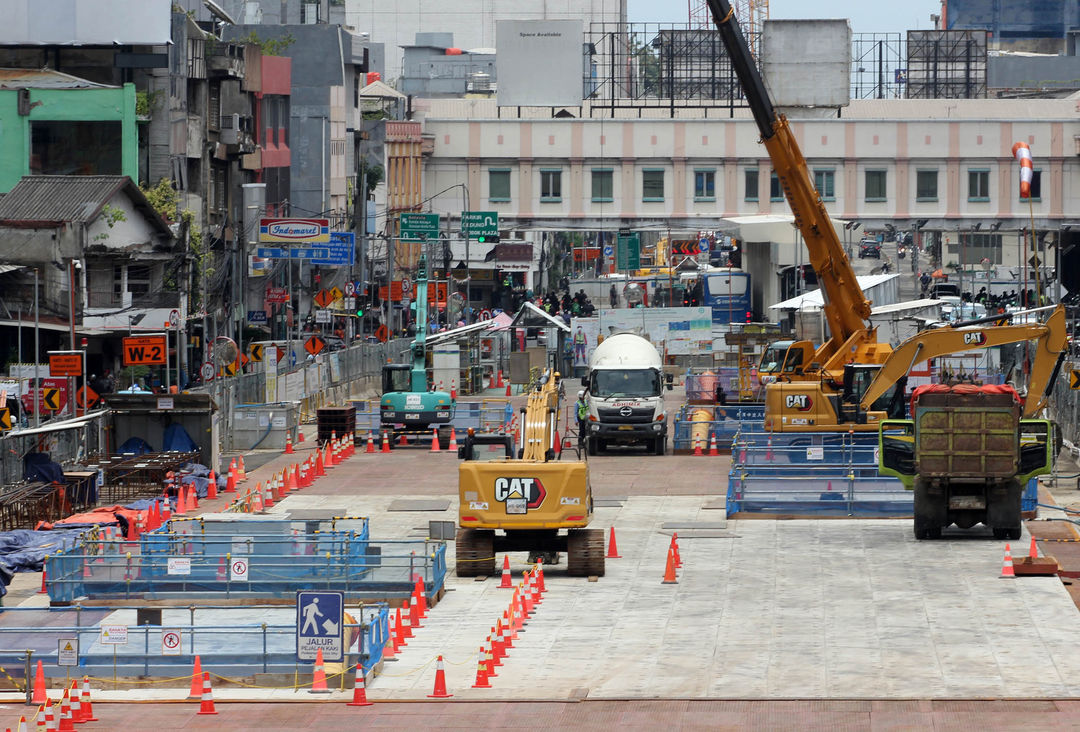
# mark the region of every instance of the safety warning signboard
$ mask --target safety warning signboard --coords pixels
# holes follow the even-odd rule
[[[182,651],[182,642],[181,629],[177,628],[172,628],[168,629],[162,629],[161,644],[161,651],[162,655],[181,655]]]
[[[49,375],[52,377],[77,377],[82,376],[83,370],[83,356],[82,352],[51,352],[48,354],[49,360]]]
[[[230,581],[247,581],[249,576],[249,564],[247,558],[232,558],[230,568]]]
[[[79,643],[78,638],[60,638],[58,642],[57,665],[63,667],[77,666],[79,658]]]
[[[167,365],[167,335],[161,335],[131,336],[123,338],[122,351],[124,366],[141,365]]]

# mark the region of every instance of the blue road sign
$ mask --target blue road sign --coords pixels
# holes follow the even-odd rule
[[[305,260],[316,266],[348,266],[354,264],[355,240],[355,234],[351,232],[330,232],[330,243],[311,246],[279,247],[257,247],[257,256],[263,258],[280,259]]]
[[[344,621],[343,593],[328,591],[298,591],[296,603],[297,617],[297,660],[303,662],[316,660],[318,650],[322,649],[324,662],[341,662],[344,657],[343,631]]]
[[[605,257],[610,257],[613,255],[614,251],[613,247],[610,245],[605,245],[603,248],[603,253]]]
[[[699,240],[699,252],[704,253],[709,252],[709,241],[706,237]]]
[[[267,323],[267,315],[265,310],[257,310],[253,311],[247,311],[247,321],[252,324],[263,324]]]

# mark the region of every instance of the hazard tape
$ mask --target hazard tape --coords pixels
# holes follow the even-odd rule
[[[0,666],[0,671],[4,676],[16,689],[16,690],[25,692],[25,687],[20,687],[18,683],[7,671],[3,666]]]
[[[495,555],[490,557],[481,558],[473,559],[463,559],[459,558],[455,561],[459,563],[466,562],[478,562],[489,561],[493,560],[497,558]]]
[[[1035,541],[1042,543],[1080,543],[1080,539],[1052,539],[1035,537]]]

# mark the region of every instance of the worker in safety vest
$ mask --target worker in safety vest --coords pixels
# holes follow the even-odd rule
[[[587,433],[588,415],[589,408],[585,396],[585,391],[580,389],[575,405],[578,424],[578,442],[579,448],[584,446],[585,437]]]

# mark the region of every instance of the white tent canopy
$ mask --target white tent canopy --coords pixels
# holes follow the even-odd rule
[[[816,289],[773,305],[768,309],[785,310],[794,310],[802,312],[814,312],[822,309],[824,302],[824,297],[821,289]],[[899,277],[899,274],[884,274],[856,276],[860,288],[865,291],[891,279]]]

